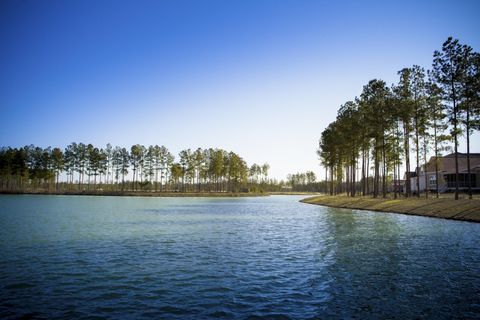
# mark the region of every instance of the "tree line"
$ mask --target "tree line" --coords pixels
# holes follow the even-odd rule
[[[299,173],[291,174],[287,174],[287,182],[292,191],[303,191],[316,192],[320,191],[319,184],[317,181],[317,177],[313,171],[308,171]]]
[[[48,147],[44,148],[32,145],[19,148],[5,147],[0,148],[0,190],[12,191],[44,190],[49,191],[108,191],[201,192],[221,192],[258,191],[269,185],[268,172],[270,168],[267,163],[262,165],[254,164],[250,167],[238,154],[221,149],[187,149],[180,151],[177,162],[172,153],[164,146],[152,145],[147,147],[137,144],[128,149],[107,144],[105,148],[98,148],[91,144],[72,143],[64,149]]]
[[[474,130],[480,130],[480,54],[474,51],[470,46],[462,44],[456,39],[449,37],[440,50],[434,52],[432,67],[429,71],[417,65],[398,71],[399,82],[388,87],[383,80],[373,79],[364,86],[361,95],[341,106],[335,120],[322,132],[317,153],[325,170],[330,194],[344,192],[353,197],[359,192],[363,195],[370,194],[386,197],[387,193],[393,191],[395,199],[397,197],[399,181],[402,177],[401,167],[405,167],[405,196],[412,196],[412,187],[410,181],[412,163],[417,169],[428,161],[427,156],[432,153],[437,160],[442,151],[449,149],[452,143],[455,156],[455,200],[459,195],[458,140],[461,135],[466,135],[468,177],[471,173],[470,160],[470,136]],[[419,179],[416,179],[416,195],[420,196]],[[468,195],[472,197],[471,182],[468,178]],[[436,181],[439,181],[438,164],[436,162]],[[435,192],[437,196],[439,192],[437,183]],[[389,186],[393,179],[393,189]],[[428,188],[424,194],[428,198]]]

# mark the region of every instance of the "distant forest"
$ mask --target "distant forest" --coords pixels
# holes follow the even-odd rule
[[[414,167],[419,168],[428,161],[428,155],[434,155],[436,160],[444,150],[453,150],[455,154],[456,174],[455,198],[458,199],[459,187],[458,154],[459,137],[463,134],[466,138],[468,173],[470,178],[470,136],[474,130],[480,130],[480,55],[471,48],[450,37],[443,45],[440,51],[434,51],[432,69],[428,70],[416,65],[400,70],[398,83],[388,87],[384,81],[377,79],[371,80],[364,86],[361,95],[341,106],[336,119],[322,132],[319,144],[318,155],[324,167],[330,194],[345,192],[350,196],[371,194],[375,197],[381,196],[386,197],[390,183],[399,184],[404,174],[400,169],[403,164],[406,169],[405,191],[407,196],[412,196],[412,187],[410,181],[413,153],[415,160]],[[468,193],[472,197],[471,181],[469,178]],[[416,190],[420,190],[419,179],[416,179]],[[393,191],[396,198],[398,188],[394,185]],[[438,182],[438,164],[435,171]],[[428,182],[427,188],[424,196],[428,196]],[[436,193],[438,198],[438,183]]]
[[[24,190],[69,191],[73,190],[82,191],[106,190],[113,191],[146,191],[221,192],[239,192],[246,188],[252,188],[256,191],[268,184],[269,164],[247,166],[246,162],[237,154],[220,149],[188,149],[180,151],[178,163],[165,146],[151,146],[133,145],[129,150],[121,147],[113,147],[109,144],[104,148],[99,148],[90,144],[72,143],[63,150],[59,148],[43,148],[31,145],[20,148],[3,147],[0,151],[0,186],[2,190]]]
[[[288,175],[288,182],[269,179],[269,163],[260,165],[255,163],[250,166],[237,154],[220,149],[184,149],[179,154],[179,160],[175,162],[175,156],[164,146],[144,146],[136,144],[129,149],[117,146],[113,147],[109,144],[104,148],[99,148],[90,144],[72,143],[64,149],[48,147],[44,148],[32,145],[19,148],[5,147],[0,148],[0,191],[38,191],[51,192],[74,191],[140,191],[163,192],[250,192],[279,191],[315,191],[326,190],[326,184],[316,181],[316,176],[312,171]]]

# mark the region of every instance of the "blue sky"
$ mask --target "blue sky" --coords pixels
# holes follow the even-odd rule
[[[289,173],[310,170],[322,175],[315,152],[321,131],[333,120],[340,105],[360,94],[363,85],[373,78],[381,78],[389,84],[397,82],[397,70],[417,64],[426,68],[431,66],[433,50],[439,49],[448,36],[452,36],[480,51],[480,2],[475,1],[312,1],[0,1],[0,137],[0,145],[21,146],[31,143],[42,146],[65,146],[73,141],[101,145],[164,144],[175,154],[183,148],[218,147],[236,151],[250,164],[268,162],[273,177],[284,178]],[[480,138],[475,135],[472,150],[480,153]]]

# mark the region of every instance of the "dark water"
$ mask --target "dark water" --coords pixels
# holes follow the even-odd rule
[[[291,318],[295,319],[340,318],[429,318],[433,319],[480,318],[480,224],[410,216],[334,209],[298,203],[299,197],[278,196],[265,198],[218,199],[195,198],[143,198],[52,196],[0,196],[0,318],[104,318],[119,319],[166,318]]]

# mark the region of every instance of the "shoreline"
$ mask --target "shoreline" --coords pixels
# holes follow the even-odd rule
[[[0,191],[0,195],[67,195],[90,196],[116,196],[123,197],[121,196],[132,197],[256,197],[269,196],[269,193],[231,192],[176,192],[132,191],[58,191]]]
[[[294,195],[317,196],[321,193],[311,192],[190,192],[154,191],[75,191],[12,191],[5,190],[0,191],[0,195],[69,195],[92,196],[118,196],[141,197],[263,197],[275,195]]]
[[[328,207],[352,209],[412,215],[462,221],[475,222],[480,223],[480,200],[476,199],[469,200],[465,199],[456,200],[445,198],[438,199],[434,198],[427,199],[409,198],[389,199],[365,197],[360,196],[353,198],[342,195],[338,196],[323,195],[303,199],[299,202],[310,204],[327,206]]]

